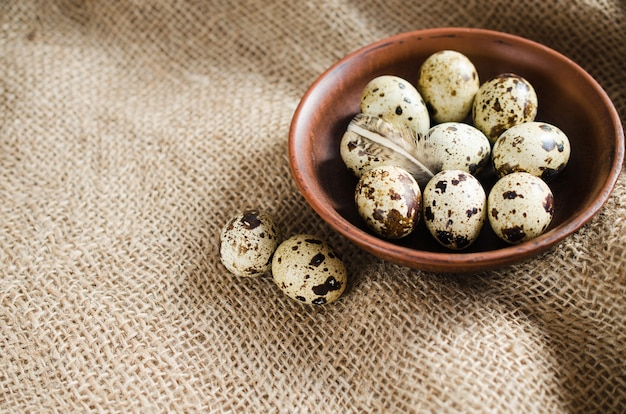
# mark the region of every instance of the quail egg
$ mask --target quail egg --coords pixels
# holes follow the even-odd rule
[[[499,238],[511,244],[515,244],[532,239],[542,234],[550,224],[554,213],[554,197],[549,187],[541,178],[525,172],[514,172],[501,178],[495,183],[488,196],[488,219],[493,230]]]
[[[250,209],[236,214],[229,219],[220,234],[220,258],[225,267],[234,275],[252,277],[259,276],[270,270],[272,256],[280,241],[281,237],[280,230],[269,213],[256,209]]]
[[[475,67],[469,58],[457,51],[449,50],[442,50],[428,57],[421,66],[418,79],[417,89],[421,94],[429,110],[431,118],[436,122],[460,122],[467,117],[471,109],[474,97],[480,86],[479,77]]]
[[[271,267],[273,279],[277,286],[287,295],[293,299],[310,304],[319,305],[333,302],[339,298],[345,290],[347,282],[347,271],[343,262],[331,246],[316,236],[305,234],[298,234],[287,239],[280,244],[274,254]]]
[[[569,160],[571,150],[568,137],[556,126],[543,122],[534,121],[516,125],[502,133],[492,148],[492,156],[494,167],[500,177],[518,171],[523,171],[540,177],[546,181],[551,179],[565,168]]]
[[[472,108],[473,125],[483,132],[493,145],[502,132],[515,125],[534,120],[537,113],[538,101],[536,93],[532,85],[524,77],[511,73],[503,73],[482,84],[475,96]]]
[[[432,166],[436,166],[435,171],[448,170],[461,170],[474,174],[487,164],[490,158],[491,150],[491,144],[485,135],[478,129],[468,124],[456,122],[447,122],[433,126],[421,141],[419,146],[424,159]]]
[[[415,228],[419,221],[421,213],[421,191],[418,183],[412,175],[402,168],[394,166],[380,166],[364,172],[357,185],[355,193],[355,200],[359,214],[370,228],[379,235],[391,239],[398,239],[409,235]]]
[[[401,77],[390,75],[382,75],[370,80],[362,91],[360,103],[360,111],[365,114],[379,116],[400,129],[409,129],[415,138],[423,136],[428,130],[430,126],[430,117],[425,103],[417,89],[409,82]]]
[[[384,165],[395,165],[406,169],[411,172],[416,150],[415,142],[412,135],[403,134],[391,124],[376,116],[358,113],[349,124],[340,142],[340,155],[345,165],[355,176],[360,177],[363,172],[374,167]]]
[[[461,250],[471,245],[478,237],[486,218],[486,194],[478,179],[463,170],[444,170],[435,175],[426,186],[423,193],[424,220],[427,228],[432,235],[441,245],[454,250]]]

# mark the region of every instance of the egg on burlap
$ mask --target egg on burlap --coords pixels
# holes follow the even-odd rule
[[[308,234],[297,234],[283,241],[275,251],[272,262],[272,274],[274,282],[287,296],[304,303],[318,305],[331,303],[339,299],[346,287],[348,279],[347,270],[342,260],[332,247],[323,240],[316,236]]]
[[[250,209],[234,214],[225,224],[220,234],[220,259],[224,266],[233,274],[237,276],[246,276],[250,277],[259,276],[270,270],[271,266],[272,255],[280,242],[281,236],[280,230],[269,213],[256,209]]]

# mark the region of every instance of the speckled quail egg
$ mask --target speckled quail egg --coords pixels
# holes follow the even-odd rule
[[[411,164],[417,148],[412,135],[404,134],[390,123],[385,121],[377,116],[358,113],[350,122],[340,142],[340,155],[344,163],[351,172],[358,177],[365,171],[377,166],[386,165],[395,165],[406,169],[411,172]]]
[[[499,179],[492,188],[488,196],[488,218],[492,229],[499,238],[511,244],[515,244],[532,239],[542,234],[550,224],[554,213],[554,197],[549,187],[541,178],[525,172],[514,172]]]
[[[534,121],[516,125],[502,133],[492,148],[492,156],[494,167],[500,177],[518,171],[523,171],[540,177],[546,181],[551,179],[565,168],[569,160],[571,150],[568,137],[556,126],[543,122]]]
[[[463,170],[444,170],[435,175],[426,186],[423,193],[424,222],[429,231],[441,245],[454,250],[461,250],[471,245],[478,237],[486,218],[486,194],[478,179]]]
[[[460,122],[466,118],[471,110],[473,100],[480,86],[480,81],[476,68],[468,57],[458,51],[450,50],[443,50],[429,56],[421,66],[419,74],[417,88],[427,105],[431,118],[436,122]]]
[[[348,278],[346,267],[341,259],[330,245],[316,236],[307,234],[299,234],[291,237],[282,242],[275,251],[272,262],[272,274],[274,282],[283,292],[293,299],[310,304],[320,305],[333,302],[339,298],[345,290]]]
[[[511,73],[503,73],[482,84],[476,94],[472,108],[472,115],[473,125],[482,131],[493,144],[502,132],[517,124],[533,121],[537,115],[538,101],[536,93],[529,81],[518,75]]]
[[[435,167],[435,173],[444,170],[461,170],[474,174],[487,164],[490,158],[491,144],[485,135],[478,129],[468,124],[455,122],[447,122],[433,126],[420,142],[419,146],[421,154],[428,164]]]
[[[362,175],[357,185],[355,193],[355,202],[359,214],[370,228],[379,235],[391,239],[398,239],[409,235],[415,228],[419,221],[421,213],[421,190],[415,178],[404,169],[394,166],[381,166],[369,170]]]
[[[259,276],[270,270],[272,256],[281,239],[281,234],[280,230],[269,213],[256,209],[250,209],[236,214],[229,219],[220,234],[220,258],[225,267],[236,276],[245,276],[250,277]]]
[[[360,111],[365,114],[378,116],[393,124],[399,129],[408,128],[416,139],[424,135],[430,127],[430,117],[425,103],[417,89],[408,81],[400,77],[391,75],[382,75],[370,80],[362,91],[360,103]]]

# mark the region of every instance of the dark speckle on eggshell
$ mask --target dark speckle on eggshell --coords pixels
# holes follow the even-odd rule
[[[325,259],[325,255],[321,253],[318,253],[312,258],[309,264],[312,266],[316,267],[323,263]]]
[[[509,191],[505,191],[502,195],[504,199],[514,199],[518,197],[523,198],[525,197],[521,194],[519,194],[515,191],[510,190]]]
[[[255,228],[261,225],[261,221],[258,216],[260,211],[256,210],[248,210],[246,211],[245,211],[241,220],[242,223],[246,229],[250,230]]]
[[[554,199],[553,194],[549,193],[550,194],[547,194],[543,204],[544,208],[544,209],[547,213],[552,214],[554,213]]]
[[[513,226],[515,227],[506,228],[502,229],[502,233],[507,240],[512,243],[516,243],[520,241],[526,237],[524,230],[521,226]]]
[[[498,213],[499,214],[497,209],[496,208],[492,208],[491,211],[491,216],[495,218],[497,221],[498,217]]]
[[[332,276],[328,277],[324,283],[320,285],[313,286],[312,289],[315,294],[319,296],[324,296],[328,294],[328,292],[337,290],[341,288],[342,283],[338,281]]]
[[[538,127],[544,131],[548,132],[552,131],[552,127],[548,124],[544,124],[546,123],[542,124]]]
[[[447,182],[443,180],[440,181],[439,180],[435,186],[440,192],[440,193],[444,193],[446,192]]]
[[[448,245],[452,244],[453,239],[453,235],[448,231],[441,230],[437,230],[436,232],[436,236],[439,241],[444,245]]]
[[[431,207],[429,206],[427,206],[424,211],[425,219],[432,222],[434,219],[435,218]]]

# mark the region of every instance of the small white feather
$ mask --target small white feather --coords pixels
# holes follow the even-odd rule
[[[400,131],[380,118],[362,114],[357,114],[348,126],[347,130],[353,132],[367,141],[362,143],[363,149],[369,153],[385,159],[386,163],[395,165],[399,167],[403,168],[413,175],[420,185],[425,185],[434,175],[433,171],[427,165],[427,163],[417,158],[419,157],[418,151],[412,136],[407,135],[408,131]]]

